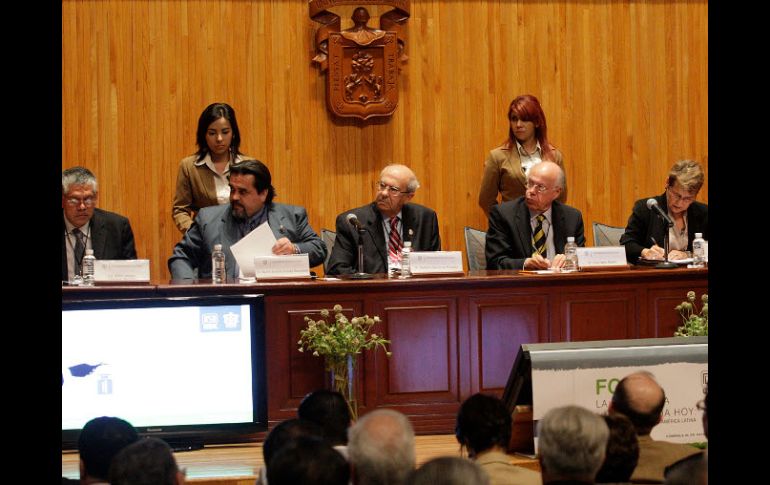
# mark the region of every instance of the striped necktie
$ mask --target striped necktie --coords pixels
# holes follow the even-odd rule
[[[390,219],[390,229],[388,246],[389,260],[392,262],[398,262],[400,258],[401,250],[403,246],[400,234],[398,228],[399,217],[395,216]]]
[[[73,250],[73,258],[74,262],[73,275],[81,275],[81,264],[85,251],[85,246],[84,235],[80,229],[76,228],[71,232],[75,237],[75,244]]]
[[[547,238],[543,228],[543,221],[546,217],[542,214],[537,216],[537,223],[534,231],[533,238],[533,245],[535,253],[545,257],[546,251],[546,240]]]

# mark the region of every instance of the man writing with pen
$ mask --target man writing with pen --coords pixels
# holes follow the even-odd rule
[[[517,199],[492,206],[489,215],[489,225],[486,242],[487,269],[518,269],[533,270],[553,268],[560,268],[565,264],[564,248],[568,236],[574,236],[577,246],[585,246],[584,225],[580,211],[557,200],[565,186],[565,176],[561,167],[551,161],[544,161],[532,167],[529,172],[525,195]]]
[[[684,259],[690,257],[695,233],[702,233],[704,238],[708,240],[708,205],[694,201],[704,182],[704,174],[700,164],[692,160],[682,160],[675,163],[668,174],[664,194],[648,199],[641,199],[635,202],[632,213],[620,241],[625,247],[627,260],[635,264],[639,259],[660,260],[665,259],[663,246],[667,228],[669,239],[669,260]],[[659,217],[657,207],[673,222],[673,226],[669,227],[667,221]]]

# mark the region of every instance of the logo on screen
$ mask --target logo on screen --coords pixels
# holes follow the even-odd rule
[[[201,332],[241,331],[241,319],[240,308],[236,306],[220,306],[218,307],[201,308],[200,313],[200,328]]]

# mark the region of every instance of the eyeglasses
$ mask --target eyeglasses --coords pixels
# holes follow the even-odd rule
[[[379,182],[375,182],[374,187],[376,191],[382,191],[387,188],[389,195],[407,194],[411,192],[407,191],[401,191],[399,187],[388,185],[381,181],[377,181]]]
[[[684,197],[680,195],[672,190],[671,189],[670,191],[671,187],[667,187],[666,190],[671,193],[673,197],[675,202],[679,202],[690,203],[694,201],[696,197],[694,196],[690,196]]]
[[[94,197],[87,197],[82,199],[73,197],[66,199],[66,203],[70,206],[74,207],[78,207],[82,204],[87,207],[91,207],[95,204],[96,198]]]
[[[528,180],[526,184],[526,188],[529,189],[534,189],[538,193],[543,193],[550,189],[541,184],[539,184],[532,182]]]

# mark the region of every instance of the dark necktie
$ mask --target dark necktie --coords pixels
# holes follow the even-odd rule
[[[402,246],[402,242],[398,227],[399,217],[395,216],[390,219],[390,228],[388,248],[389,256],[389,260],[392,262],[398,262],[400,257]]]
[[[546,240],[547,238],[543,228],[543,221],[546,217],[542,214],[537,216],[537,223],[534,231],[533,238],[533,244],[535,253],[539,254],[544,257],[546,253]]]
[[[85,236],[78,228],[74,228],[72,233],[75,237],[76,241],[73,250],[73,258],[74,262],[73,275],[81,275],[81,263],[84,255],[85,249]]]

